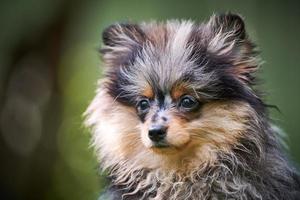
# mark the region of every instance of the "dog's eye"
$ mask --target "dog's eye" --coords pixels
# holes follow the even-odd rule
[[[144,99],[140,101],[139,100],[137,107],[139,111],[143,112],[147,111],[150,107],[150,102],[148,100]]]
[[[194,97],[187,95],[185,96],[183,96],[180,101],[179,106],[184,109],[186,110],[190,110],[194,109],[198,107],[199,103]]]

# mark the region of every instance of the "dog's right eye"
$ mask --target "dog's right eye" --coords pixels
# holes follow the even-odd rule
[[[137,107],[138,111],[143,112],[147,111],[150,107],[150,103],[149,100],[144,99],[140,101],[139,100]]]
[[[197,108],[198,106],[199,108],[199,102],[193,97],[189,95],[186,95],[182,97],[179,103],[179,105],[183,110],[187,111],[191,111]]]

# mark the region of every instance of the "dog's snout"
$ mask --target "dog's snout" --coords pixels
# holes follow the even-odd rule
[[[163,126],[156,126],[151,128],[150,127],[148,134],[149,138],[154,142],[158,142],[163,140],[166,136],[167,132],[167,128]]]

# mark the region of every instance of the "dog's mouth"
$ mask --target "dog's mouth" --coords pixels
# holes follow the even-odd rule
[[[170,148],[171,146],[171,145],[164,141],[160,141],[158,142],[153,142],[151,148],[160,148],[158,149]]]
[[[166,141],[161,141],[157,142],[152,142],[151,146],[149,148],[155,152],[159,153],[176,152],[183,151],[185,149],[189,148],[192,144],[192,142],[190,141],[181,146],[174,146],[173,144],[169,143]]]
[[[150,148],[154,153],[159,154],[164,154],[162,155],[167,154],[172,154],[176,153],[174,146],[166,142],[162,141],[158,142],[153,142],[150,147]]]

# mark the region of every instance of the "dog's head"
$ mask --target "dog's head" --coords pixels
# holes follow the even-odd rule
[[[249,40],[245,30],[244,22],[240,16],[231,14],[213,15],[207,23],[195,24],[189,21],[168,21],[164,23],[126,24],[116,24],[109,27],[103,33],[104,46],[101,51],[106,68],[105,78],[101,82],[97,95],[87,111],[87,124],[94,128],[94,144],[106,162],[104,165],[110,166],[125,163],[148,168],[179,165],[189,160],[194,162],[205,161],[213,162],[218,151],[228,151],[243,138],[247,138],[246,131],[251,127],[250,122],[256,120],[256,115],[263,109],[262,102],[252,89],[255,80],[253,74],[256,70],[258,65],[253,43]]]

